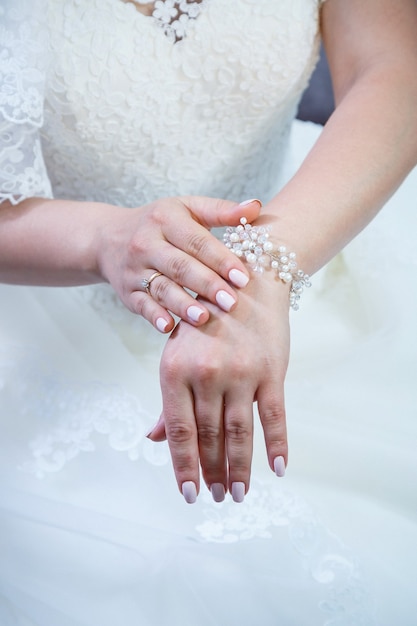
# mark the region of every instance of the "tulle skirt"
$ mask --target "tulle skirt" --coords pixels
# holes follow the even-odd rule
[[[153,444],[144,436],[159,416],[161,405],[158,377],[159,358],[165,341],[142,320],[124,310],[107,286],[58,289],[0,286],[0,370],[0,625],[5,626],[214,626],[234,624],[272,626],[357,625],[413,626],[417,612],[414,565],[417,561],[417,400],[416,247],[413,240],[416,227],[417,170],[413,172],[371,225],[314,278],[314,285],[303,297],[301,311],[292,314],[292,356],[286,384],[290,461],[285,480],[274,477],[267,465],[259,425],[255,428],[255,457],[252,486],[243,504],[213,502],[204,487],[195,506],[185,504],[176,486],[166,444]],[[314,125],[294,123],[292,164],[296,164],[318,132]]]

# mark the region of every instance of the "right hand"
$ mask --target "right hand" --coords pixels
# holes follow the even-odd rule
[[[259,215],[261,203],[256,200],[239,204],[224,200],[200,197],[164,198],[137,209],[122,209],[112,210],[101,228],[98,249],[98,262],[102,277],[111,284],[127,308],[133,312],[141,315],[162,332],[170,332],[176,323],[170,312],[195,326],[200,326],[208,320],[209,312],[207,307],[187,292],[186,288],[226,311],[234,310],[237,300],[237,294],[229,283],[239,287],[245,286],[249,279],[249,272],[240,260],[209,232],[210,228],[237,224],[243,215],[251,222]],[[163,274],[152,281],[148,294],[141,285],[142,279],[148,279],[156,272]]]

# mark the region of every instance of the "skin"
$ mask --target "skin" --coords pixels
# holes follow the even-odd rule
[[[14,207],[2,206],[0,213],[0,280],[25,284],[82,284],[108,280],[128,307],[154,324],[162,316],[169,331],[174,323],[166,308],[178,313],[182,319],[168,339],[160,367],[163,413],[150,438],[157,441],[167,436],[178,486],[182,493],[186,484],[187,501],[193,502],[199,490],[199,468],[208,487],[215,485],[233,491],[233,484],[242,484],[246,493],[249,487],[252,452],[253,402],[257,401],[265,436],[268,463],[273,470],[276,457],[288,458],[285,418],[284,383],[290,348],[288,288],[270,272],[252,279],[239,294],[239,303],[228,313],[216,306],[216,293],[221,289],[238,298],[228,282],[230,269],[236,268],[248,275],[246,267],[210,235],[206,227],[223,224],[236,224],[243,213],[251,223],[271,225],[271,240],[296,252],[300,268],[311,274],[324,265],[372,219],[417,161],[417,117],[415,105],[417,101],[417,5],[414,0],[328,0],[321,11],[322,31],[332,74],[337,107],[321,136],[292,181],[263,209],[258,219],[259,204],[255,202],[243,208],[228,202],[194,198],[164,200],[132,211],[104,205],[32,199]],[[205,310],[197,325],[186,319],[189,303],[197,304],[178,286],[187,286],[199,293],[198,304]],[[157,269],[168,277],[152,282],[152,298],[138,290],[137,277],[148,276]]]
[[[326,263],[371,220],[417,161],[417,72],[417,5],[414,0],[404,0],[400,3],[389,0],[329,0],[322,8],[322,30],[333,79],[337,107],[315,146],[293,179],[263,210],[257,225],[264,222],[272,225],[271,240],[297,252],[298,266],[311,275]],[[238,307],[228,316],[217,310],[203,327],[196,329],[181,322],[169,339],[161,361],[161,383],[163,398],[163,415],[150,438],[158,440],[167,435],[179,488],[192,482],[199,491],[199,462],[206,484],[221,483],[231,491],[234,482],[243,482],[248,491],[252,450],[253,402],[257,400],[265,437],[268,460],[271,470],[276,456],[288,457],[285,422],[284,382],[289,355],[288,289],[270,273],[252,280],[241,295]]]
[[[236,306],[238,295],[229,283],[231,270],[241,272],[242,277],[249,277],[246,266],[230,252],[225,253],[225,247],[210,234],[208,228],[238,222],[243,209],[234,202],[198,197],[164,199],[136,209],[128,209],[97,203],[77,202],[36,198],[25,201],[14,207],[6,202],[0,206],[0,281],[17,284],[60,286],[81,285],[102,282],[109,282],[128,309],[142,316],[159,329],[156,321],[163,320],[165,324],[164,333],[174,328],[174,319],[167,309],[196,326],[207,321],[209,313],[203,302],[197,304],[202,313],[197,321],[188,316],[189,307],[196,305],[195,299],[181,287],[186,287],[203,295],[207,300],[215,302],[219,292],[228,294]],[[151,298],[140,285],[142,277],[149,278],[156,270],[164,274],[151,283]],[[244,208],[254,219],[259,215],[260,201],[254,200]]]

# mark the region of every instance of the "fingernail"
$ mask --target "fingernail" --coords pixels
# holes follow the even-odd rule
[[[233,482],[232,485],[232,491],[231,491],[234,502],[240,503],[244,501],[245,491],[245,483],[241,482]]]
[[[149,437],[152,433],[157,427],[159,425],[163,418],[162,414],[157,421],[146,434],[145,436],[149,438]]]
[[[277,456],[274,460],[274,470],[275,472],[278,477],[284,477],[285,475],[285,464],[284,457],[282,456]]]
[[[245,287],[248,283],[249,281],[249,277],[247,277],[244,273],[239,270],[235,269],[232,269],[229,273],[229,280],[233,283],[238,287],[241,288]]]
[[[190,504],[195,503],[197,498],[197,491],[195,483],[192,481],[187,481],[182,484],[182,493],[186,502]]]
[[[225,291],[221,290],[219,290],[216,294],[216,301],[219,306],[224,310],[226,311],[230,311],[233,306],[235,305],[236,301],[230,294]]]
[[[210,488],[211,493],[214,501],[217,502],[222,502],[225,498],[225,489],[223,484],[221,483],[213,483]]]
[[[161,318],[157,318],[156,322],[156,326],[159,331],[164,333],[168,325],[168,323],[164,318],[160,317]]]
[[[261,206],[262,206],[262,202],[258,199],[254,198],[255,199],[250,199],[239,203],[239,206],[244,207],[254,202],[260,203],[258,204]]]
[[[194,322],[198,322],[201,316],[204,312],[202,309],[196,306],[192,305],[193,306],[188,307],[187,312],[188,317]]]

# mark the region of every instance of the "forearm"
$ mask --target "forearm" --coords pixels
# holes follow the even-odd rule
[[[300,267],[311,274],[321,267],[369,223],[417,161],[417,116],[415,106],[417,99],[417,81],[413,75],[390,68],[375,68],[362,75],[343,97],[314,147],[294,177],[264,210],[264,220],[272,224],[275,239],[288,244],[297,253]]]
[[[97,262],[97,242],[99,235],[99,229],[105,220],[118,209],[105,204],[31,198],[16,206],[5,204],[0,205],[0,281],[9,283],[57,286],[66,286],[88,284],[103,281]]]

